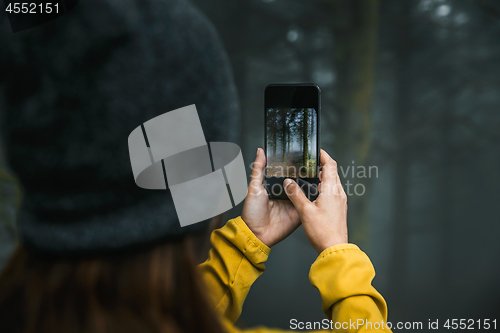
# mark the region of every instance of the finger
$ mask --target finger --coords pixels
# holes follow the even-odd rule
[[[336,179],[336,181],[334,185],[334,190],[335,190],[334,194],[338,195],[342,195],[345,192],[343,187],[339,176],[337,174]]]
[[[313,204],[309,200],[304,194],[299,185],[293,180],[288,178],[283,183],[284,190],[290,200],[293,204],[296,209],[299,213],[303,212],[305,208]]]
[[[327,183],[331,183],[336,184],[338,175],[337,170],[337,163],[323,150],[321,150],[320,157],[321,163],[323,166],[321,173],[321,181]]]
[[[328,183],[322,182],[320,188],[320,193],[321,195],[317,197],[324,197],[326,201],[327,200],[331,200],[331,198],[336,196],[341,195],[345,192],[341,183],[339,182],[332,182]]]
[[[326,164],[330,161],[334,161],[326,151],[322,149],[320,149],[320,165],[322,166]]]
[[[322,179],[322,171],[320,171],[319,174],[319,180],[321,183]]]
[[[264,170],[266,163],[266,158],[263,149],[258,148],[255,160],[252,166],[251,176],[250,177],[249,192],[254,193],[259,192],[262,188],[262,184],[264,176]]]

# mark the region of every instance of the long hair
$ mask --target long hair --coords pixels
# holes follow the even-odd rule
[[[196,271],[196,260],[190,238],[186,238],[139,252],[94,257],[60,258],[40,256],[19,246],[0,275],[0,331],[12,333],[85,333],[170,332],[174,333],[195,332],[223,332],[222,324],[206,296],[206,290]]]

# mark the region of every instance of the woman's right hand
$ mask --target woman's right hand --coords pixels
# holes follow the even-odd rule
[[[288,196],[295,207],[300,217],[304,230],[309,241],[318,253],[320,253],[327,248],[339,244],[343,244],[348,242],[347,222],[347,196],[342,187],[337,170],[337,163],[323,150],[321,150],[320,161],[323,168],[320,174],[319,197],[312,203],[304,194],[297,183],[291,179],[285,179],[283,185]]]

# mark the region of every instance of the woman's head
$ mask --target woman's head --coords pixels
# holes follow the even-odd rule
[[[235,141],[238,124],[238,102],[228,60],[214,28],[198,10],[185,0],[153,1],[89,0],[80,3],[69,13],[51,22],[16,34],[0,30],[0,98],[3,142],[8,162],[24,188],[24,202],[19,215],[19,233],[21,244],[0,276],[0,330],[8,332],[220,332],[217,320],[205,299],[203,286],[197,277],[190,234],[208,223],[181,228],[169,192],[144,190],[135,186],[128,154],[127,137],[134,128],[155,116],[186,105],[196,104],[207,141]]]
[[[120,251],[126,248],[161,242],[200,228],[202,224],[185,228],[180,227],[169,191],[144,190],[135,185],[130,164],[127,141],[130,132],[146,121],[168,111],[192,104],[196,105],[207,141],[234,141],[237,133],[238,109],[236,93],[228,60],[215,29],[197,9],[185,0],[125,2],[121,0],[103,1],[90,0],[80,3],[69,13],[44,25],[15,34],[0,32],[0,102],[3,121],[2,134],[8,162],[24,188],[24,202],[19,217],[19,234],[24,244],[35,250],[53,253],[99,253]]]

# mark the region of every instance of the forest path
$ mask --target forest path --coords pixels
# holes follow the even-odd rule
[[[286,162],[282,162],[282,158],[283,154],[277,154],[276,156],[268,157],[267,176],[272,177],[289,177],[293,178],[297,178],[300,170],[299,168],[303,165],[302,160],[303,157],[302,152],[289,152],[285,154],[286,158]]]

